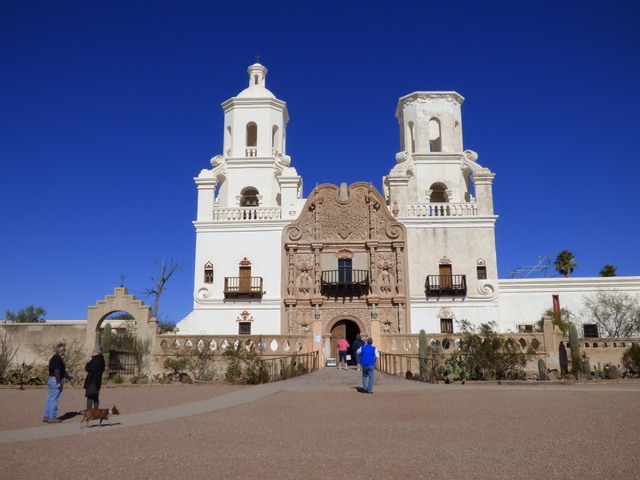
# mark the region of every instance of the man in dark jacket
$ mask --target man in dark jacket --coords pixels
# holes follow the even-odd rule
[[[86,364],[85,369],[87,375],[84,383],[85,395],[87,399],[87,409],[95,408],[99,408],[99,393],[101,386],[102,378],[105,367],[105,362],[101,348],[98,346],[94,348],[91,360]]]
[[[69,378],[63,358],[66,353],[66,347],[63,343],[56,346],[56,352],[50,359],[48,368],[49,372],[49,376],[47,381],[48,393],[43,422],[48,423],[60,423],[61,419],[57,418],[58,410],[58,404],[62,395],[64,380]]]

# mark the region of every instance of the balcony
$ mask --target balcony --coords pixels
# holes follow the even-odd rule
[[[407,217],[458,217],[477,216],[478,212],[477,203],[427,203],[425,204],[413,204],[407,205]]]
[[[430,275],[426,277],[425,290],[427,296],[465,296],[467,293],[466,275]]]
[[[213,211],[213,221],[236,221],[240,222],[244,221],[267,220],[276,220],[281,218],[281,208],[265,207],[248,207],[220,208],[216,207]]]
[[[368,294],[370,285],[369,282],[369,272],[365,270],[340,269],[342,270],[328,270],[322,271],[321,278],[321,294],[327,297],[360,297]]]
[[[224,288],[224,292],[225,298],[252,297],[260,298],[264,295],[263,286],[263,277],[225,277]]]

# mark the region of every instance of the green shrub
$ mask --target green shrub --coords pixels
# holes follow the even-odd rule
[[[627,348],[623,354],[622,358],[622,362],[626,370],[631,374],[635,376],[640,375],[640,344],[634,343],[629,347]]]

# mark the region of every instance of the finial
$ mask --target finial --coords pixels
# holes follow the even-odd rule
[[[124,279],[127,278],[123,275],[120,276],[121,283],[120,287],[121,289],[124,285]]]
[[[260,55],[258,54],[260,53],[256,53],[255,57],[256,61],[256,63],[260,63],[259,60],[259,59],[263,57]]]

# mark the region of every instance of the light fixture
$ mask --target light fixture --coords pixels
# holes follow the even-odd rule
[[[377,311],[373,310],[371,312],[371,318],[373,319],[377,319],[378,313]]]

